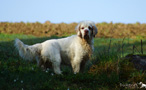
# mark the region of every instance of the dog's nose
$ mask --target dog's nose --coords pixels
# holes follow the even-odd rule
[[[88,33],[88,30],[86,30],[83,32]]]

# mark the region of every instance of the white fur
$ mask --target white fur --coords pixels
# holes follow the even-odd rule
[[[142,86],[139,88],[146,88],[146,84],[145,84],[141,82],[139,84]]]
[[[62,62],[63,63],[70,65],[71,65],[74,73],[78,73],[79,71],[83,71],[86,61],[89,60],[90,55],[91,55],[93,50],[94,50],[93,42],[93,38],[97,33],[97,29],[94,23],[90,21],[82,21],[84,22],[80,22],[76,28],[77,34],[72,36],[60,39],[56,39],[48,40],[42,43],[31,45],[26,45],[21,41],[18,39],[15,40],[15,45],[19,52],[19,54],[22,58],[26,60],[30,60],[30,61],[35,59],[37,62],[38,66],[41,66],[42,63],[40,62],[45,62],[43,63],[44,65],[47,61],[51,62],[55,73],[57,74],[61,74],[60,66]],[[93,31],[90,31],[88,27],[90,27],[89,26],[93,28]],[[88,33],[84,34],[86,33],[83,31],[88,30]],[[89,38],[85,38],[85,34],[88,37]],[[79,28],[81,27],[84,27],[84,29]]]

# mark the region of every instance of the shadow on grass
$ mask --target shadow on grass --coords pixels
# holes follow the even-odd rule
[[[122,49],[118,47],[123,47],[121,42],[116,45],[111,43],[111,44],[110,48],[109,45],[110,41],[108,40],[107,39],[107,44],[103,45],[98,45],[98,43],[102,43],[101,39],[96,40],[95,38],[95,44],[96,44],[95,48],[95,52],[92,58],[93,62],[92,67],[90,70],[83,74],[82,73],[75,75],[72,73],[68,73],[68,69],[62,70],[64,71],[64,75],[54,75],[52,70],[47,71],[43,71],[34,64],[32,63],[26,62],[19,57],[17,49],[16,51],[14,45],[14,40],[0,42],[0,89],[4,90],[9,89],[69,89],[118,89],[119,87],[119,82],[121,81],[119,77],[119,73],[118,69],[117,69],[119,65],[118,61],[120,56],[117,54],[121,54],[122,51],[118,51],[118,48]],[[63,38],[54,36],[53,37],[27,38],[28,39],[22,38],[21,40],[26,44],[30,45],[43,42],[50,39],[54,39]],[[132,43],[124,43],[124,48],[128,50],[127,48],[131,48],[134,44],[139,46],[140,42],[134,42]],[[146,45],[146,41],[143,41],[143,46]],[[146,47],[144,47],[144,50],[146,50]]]

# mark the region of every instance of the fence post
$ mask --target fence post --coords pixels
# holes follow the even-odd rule
[[[141,52],[143,55],[143,43],[141,38]]]
[[[134,53],[135,45],[133,45],[133,55]]]

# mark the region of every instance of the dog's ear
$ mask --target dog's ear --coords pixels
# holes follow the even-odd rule
[[[80,29],[80,24],[78,24],[75,29],[77,33],[77,34],[80,38],[82,35]]]
[[[95,24],[93,22],[92,26],[93,30],[93,37],[95,37],[95,36],[98,32],[98,30]]]

